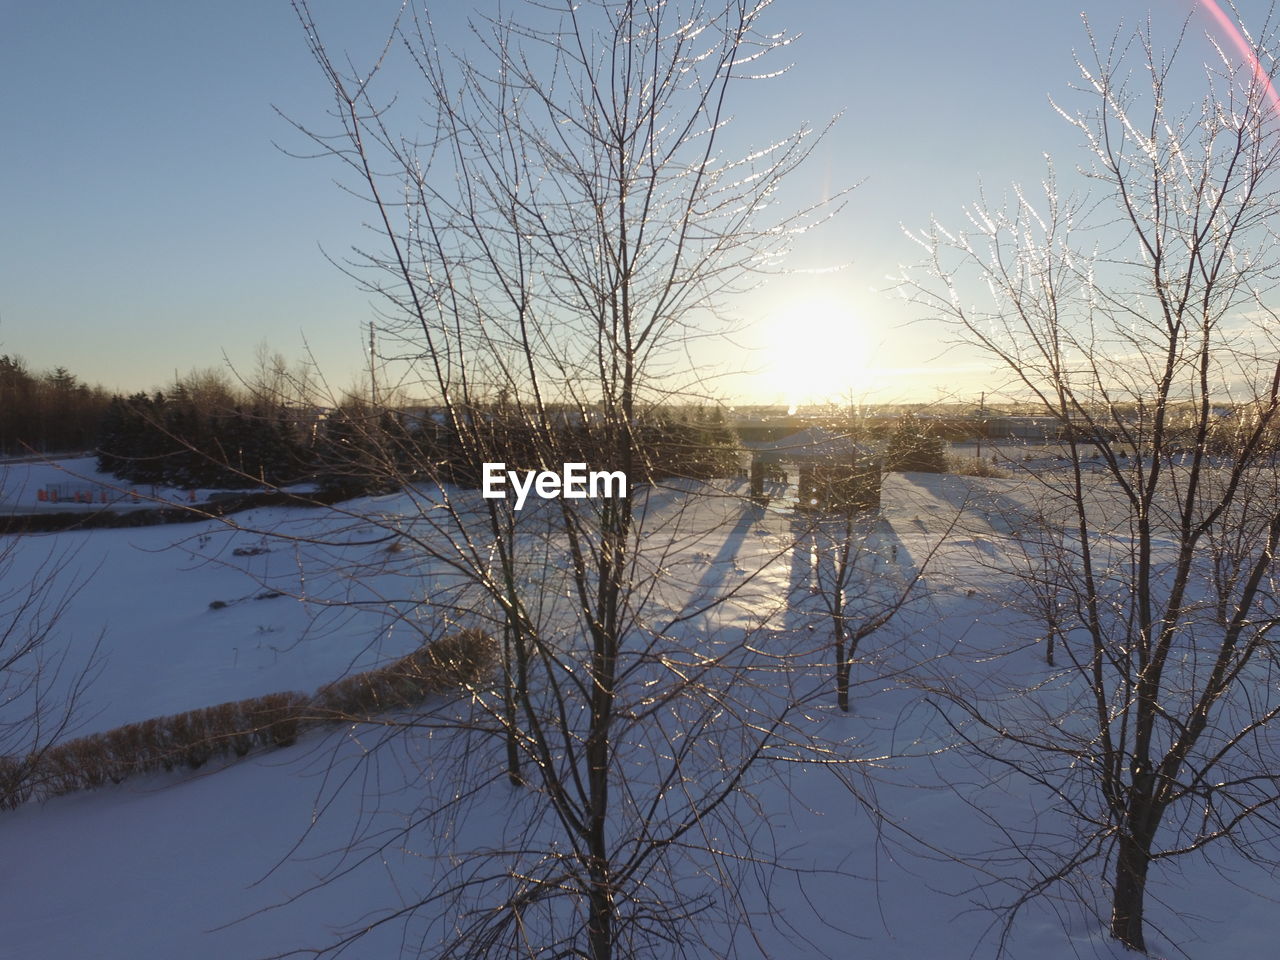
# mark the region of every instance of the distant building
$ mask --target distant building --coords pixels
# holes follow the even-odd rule
[[[1007,438],[1021,440],[1027,442],[1046,442],[1060,439],[1063,433],[1063,424],[1059,418],[1043,416],[998,416],[986,418],[986,436],[993,438]]]
[[[1079,442],[1094,442],[1115,440],[1115,432],[1103,423],[1092,423],[1085,417],[1073,417],[1068,420],[1053,416],[1043,415],[1039,416],[1003,416],[989,417],[986,421],[986,436],[994,439],[1005,438],[1028,442],[1064,442],[1072,438]]]

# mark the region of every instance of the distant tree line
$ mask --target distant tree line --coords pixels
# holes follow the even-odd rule
[[[92,449],[96,444],[100,422],[111,399],[103,388],[82,383],[61,365],[48,373],[32,372],[20,357],[0,354],[0,455],[13,456],[33,452],[65,452]]]
[[[194,371],[161,390],[122,395],[84,384],[62,366],[43,374],[32,373],[20,358],[0,355],[0,455],[96,451],[99,469],[130,483],[190,487],[241,489],[315,481],[330,495],[387,492],[404,479],[409,463],[435,463],[459,486],[478,487],[481,467],[465,452],[475,447],[458,434],[486,432],[498,440],[512,470],[551,467],[538,461],[538,451],[547,449],[539,434],[554,431],[558,448],[586,463],[596,463],[590,411],[565,409],[547,423],[538,423],[501,399],[476,406],[454,423],[429,407],[396,404],[394,408],[376,408],[354,391],[329,406],[320,406],[311,393],[283,374],[279,357],[262,364],[258,373],[239,385],[217,370]],[[717,410],[671,409],[634,426],[640,448],[646,451],[642,475],[631,479],[636,482],[733,476],[739,468],[737,439]]]
[[[592,410],[563,409],[540,421],[500,402],[455,411],[452,419],[435,408],[373,411],[366,403],[350,400],[327,414],[319,434],[316,454],[319,482],[331,492],[370,493],[387,492],[426,463],[435,475],[461,487],[480,487],[482,466],[474,457],[478,438],[484,438],[486,449],[500,450],[508,469],[537,469],[560,465],[544,463],[542,451],[554,448],[566,462],[581,462],[610,469],[616,465],[599,463],[596,433]],[[736,476],[740,468],[738,437],[721,420],[681,411],[671,411],[632,425],[639,451],[644,451],[640,474],[629,477],[631,484],[679,478],[697,480]]]

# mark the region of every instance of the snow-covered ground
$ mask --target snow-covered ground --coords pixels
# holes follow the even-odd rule
[[[98,470],[96,456],[83,456],[56,460],[33,458],[0,461],[0,514],[87,513],[104,510],[116,513],[135,510],[155,509],[174,505],[203,504],[219,490],[130,483]],[[303,483],[285,488],[297,492],[314,490],[314,485]]]
[[[1040,669],[1040,652],[1017,641],[1023,625],[1007,604],[1007,572],[1021,562],[1009,546],[1009,533],[1038,510],[1034,483],[894,474],[886,481],[882,522],[869,535],[860,568],[902,582],[927,561],[922,592],[894,623],[866,641],[854,667],[853,712],[840,715],[828,695],[808,715],[809,733],[867,763],[855,768],[797,764],[763,771],[750,786],[764,833],[786,867],[757,898],[759,941],[737,934],[739,956],[908,959],[994,956],[999,933],[985,904],[1006,894],[999,877],[1025,874],[1031,865],[983,860],[1007,829],[1052,828],[1052,812],[1024,785],[949,748],[955,737],[911,679],[922,673],[991,670],[987,651],[1007,649],[999,668],[1028,676]],[[442,843],[436,821],[406,828],[422,783],[456,774],[456,752],[439,739],[401,737],[371,754],[379,730],[310,733],[297,746],[195,774],[159,774],[0,813],[0,844],[11,866],[0,882],[0,956],[25,960],[254,957],[325,944],[375,913],[412,901],[430,886],[441,863],[422,854]],[[76,587],[57,629],[72,666],[98,654],[77,733],[279,690],[306,690],[414,649],[435,596],[452,588],[447,571],[390,548],[385,529],[412,513],[409,497],[397,494],[347,506],[384,519],[374,527],[322,510],[265,507],[234,516],[239,531],[216,523],[25,536],[18,543],[6,583],[49,577],[55,593]],[[658,490],[650,498],[646,545],[655,571],[653,610],[697,610],[700,598],[731,592],[732,604],[680,624],[689,642],[759,632],[784,649],[813,645],[825,626],[813,587],[822,558],[787,510],[753,506],[730,487]],[[1154,874],[1150,914],[1154,954],[1200,958],[1271,956],[1280,930],[1267,873],[1227,854],[1213,864],[1192,860]],[[1013,958],[1125,957],[1096,920],[1059,901],[1043,901],[1021,913],[1005,947]],[[502,781],[478,789],[465,821],[453,824],[459,843],[508,831],[532,802]],[[391,923],[353,945],[351,957],[412,956],[419,927]],[[21,498],[50,478],[12,465],[3,490]],[[499,744],[468,759],[478,769],[501,768]],[[861,803],[872,796],[889,821],[873,822]],[[314,881],[345,861],[351,868],[313,890]],[[362,859],[385,829],[397,840]],[[293,542],[262,535],[263,530],[288,531]]]

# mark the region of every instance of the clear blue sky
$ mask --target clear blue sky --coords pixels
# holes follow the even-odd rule
[[[63,364],[87,380],[122,389],[158,387],[179,371],[231,361],[247,367],[259,341],[293,358],[302,355],[304,338],[335,383],[346,384],[362,366],[362,327],[372,315],[367,298],[323,258],[364,241],[361,206],[334,187],[332,164],[289,158],[273,145],[304,146],[272,105],[305,122],[322,121],[328,93],[308,55],[295,17],[286,0],[220,0],[214,3],[66,0],[57,4],[10,1],[0,4],[0,353],[20,354],[37,370]],[[802,270],[848,264],[839,274],[778,280],[740,309],[748,342],[762,342],[787,303],[816,298],[839,303],[857,317],[867,349],[887,368],[935,367],[902,382],[927,393],[931,383],[954,383],[957,372],[931,341],[938,332],[915,327],[902,336],[910,310],[876,293],[913,253],[899,226],[923,227],[932,214],[954,223],[981,183],[999,192],[1012,180],[1038,180],[1047,151],[1066,167],[1081,158],[1073,131],[1052,111],[1047,96],[1065,96],[1075,76],[1071,53],[1084,45],[1082,10],[1102,34],[1152,15],[1174,27],[1194,9],[1190,0],[780,0],[770,12],[774,25],[805,35],[792,49],[796,67],[778,83],[753,85],[735,112],[760,144],[802,121],[818,123],[842,109],[846,113],[797,188],[797,200],[861,180],[842,216],[799,247],[791,265]],[[318,2],[331,45],[360,49],[385,28],[396,2]],[[1247,24],[1262,24],[1267,0],[1244,0],[1239,7]],[[469,9],[492,10],[498,4],[475,2]]]

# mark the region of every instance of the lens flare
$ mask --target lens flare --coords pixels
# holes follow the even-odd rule
[[[1280,96],[1268,72],[1262,67],[1254,47],[1236,23],[1215,0],[1203,0],[1204,7],[1221,29],[1224,35],[1241,55],[1252,72],[1254,81],[1261,86],[1273,113],[1280,114]]]

